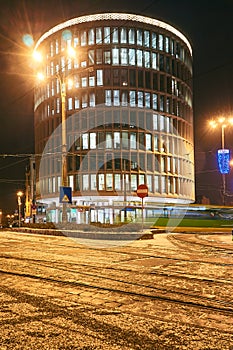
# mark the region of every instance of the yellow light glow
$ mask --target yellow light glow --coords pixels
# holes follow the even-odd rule
[[[224,123],[225,119],[224,117],[220,117],[218,120],[220,124],[221,122],[221,124]]]
[[[33,57],[35,61],[40,62],[42,62],[42,56],[40,52],[36,51],[33,52]]]
[[[212,121],[209,121],[209,125],[213,128],[216,128],[217,125],[215,121],[214,120],[210,120]]]
[[[40,81],[44,81],[45,79],[45,77],[43,73],[39,72],[37,74],[37,79]]]
[[[73,86],[73,80],[72,79],[68,79],[67,82],[68,89],[71,89]]]
[[[19,197],[23,196],[23,192],[22,191],[18,191],[17,194],[18,198]]]
[[[76,54],[76,53],[75,49],[71,46],[69,46],[67,50],[68,56],[72,58],[75,58]]]

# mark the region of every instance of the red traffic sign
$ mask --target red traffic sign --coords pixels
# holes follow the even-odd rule
[[[144,198],[148,196],[148,189],[147,185],[143,184],[142,184],[138,186],[137,191],[137,196],[141,198]]]

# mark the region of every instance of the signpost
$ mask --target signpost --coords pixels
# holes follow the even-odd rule
[[[144,204],[143,202],[144,198],[148,196],[148,189],[147,185],[143,184],[142,184],[138,186],[137,191],[137,196],[141,198],[142,202],[141,208],[142,206],[142,230],[143,232],[144,220]]]

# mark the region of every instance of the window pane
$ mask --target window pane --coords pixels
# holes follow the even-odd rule
[[[127,43],[127,33],[126,28],[121,28],[120,36],[121,38],[121,43]]]
[[[121,48],[121,65],[128,65],[128,60],[127,49],[125,48]]]
[[[104,181],[105,183],[104,178],[104,174],[99,174],[98,177],[98,190],[104,190]]]
[[[103,84],[103,70],[97,70],[97,86],[102,86]]]
[[[135,42],[135,30],[131,28],[130,30],[129,28],[129,44],[134,44]]]
[[[119,65],[119,49],[115,48],[113,48],[112,51],[112,64]]]
[[[96,44],[101,44],[102,42],[102,28],[96,28]]]
[[[96,190],[97,189],[96,182],[96,174],[91,174],[90,177],[91,177],[90,181],[91,179],[91,185],[90,183],[91,187],[91,190]]]
[[[93,45],[94,43],[94,29],[90,29],[88,33],[88,43],[89,45]]]
[[[104,27],[104,43],[105,43],[109,44],[110,42],[110,27]]]
[[[113,28],[112,37],[112,42],[114,43],[118,43],[118,28]]]
[[[142,43],[142,30],[138,29],[137,32],[137,45],[140,45],[141,47]]]
[[[108,191],[112,191],[113,189],[113,174],[106,174],[106,190]]]
[[[146,30],[144,32],[144,45],[145,47],[149,47],[150,45],[150,32]]]
[[[114,176],[115,188],[116,192],[118,190],[121,190],[121,175],[120,174],[116,174]]]
[[[135,49],[129,49],[129,64],[131,65],[135,65],[136,63]]]
[[[83,174],[82,181],[82,185],[83,185],[82,187],[84,191],[87,190],[89,190],[89,176],[90,175],[86,174],[84,176]]]
[[[137,50],[137,66],[138,66],[142,67],[143,63],[142,56],[142,50]]]

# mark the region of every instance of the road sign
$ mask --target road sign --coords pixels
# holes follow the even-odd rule
[[[71,187],[67,187],[61,186],[60,189],[60,203],[66,204],[69,203],[71,204],[72,202],[72,194]]]
[[[144,198],[148,196],[148,189],[147,185],[143,184],[142,184],[138,186],[137,191],[137,196],[141,198]]]

